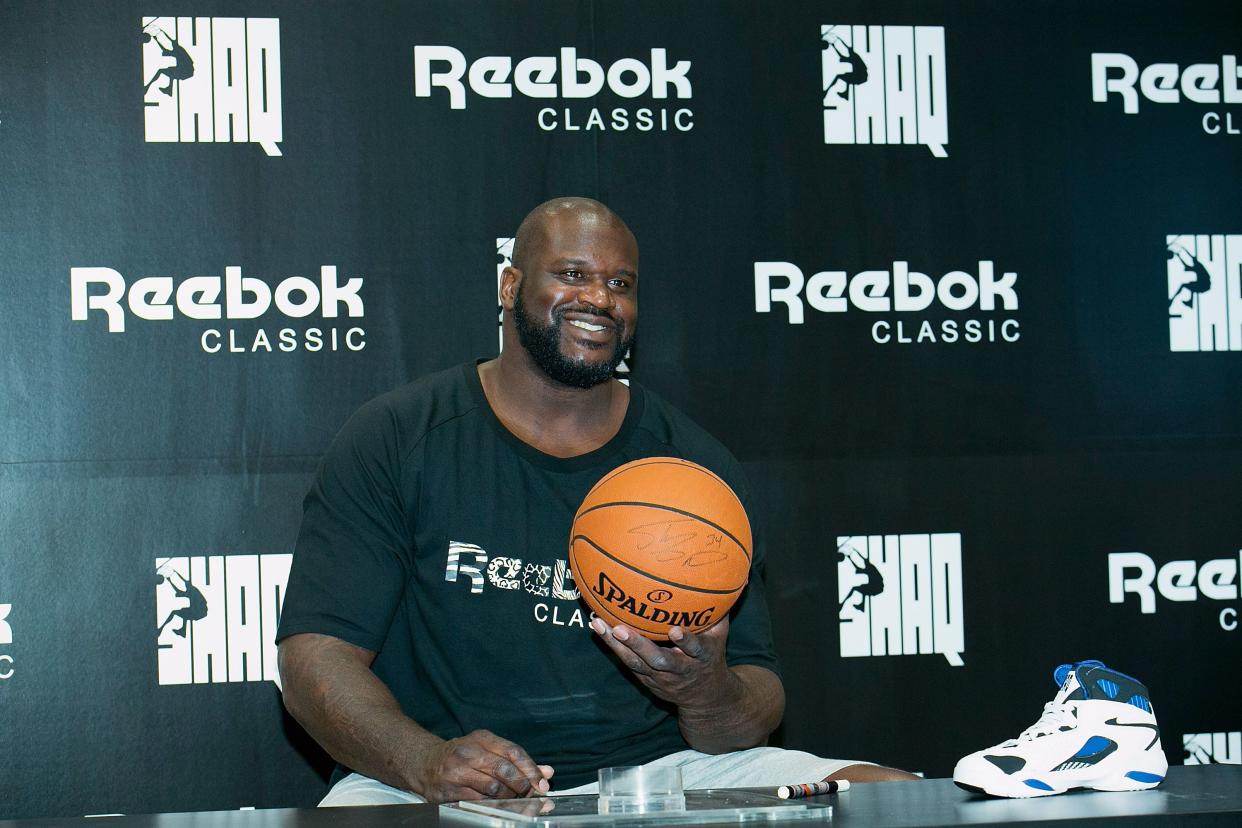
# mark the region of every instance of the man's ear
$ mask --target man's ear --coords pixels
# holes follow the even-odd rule
[[[507,311],[511,311],[516,300],[517,292],[520,288],[523,277],[522,271],[509,265],[502,272],[499,293],[499,304]]]

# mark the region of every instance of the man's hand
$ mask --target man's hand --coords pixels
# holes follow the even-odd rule
[[[521,747],[482,729],[455,739],[444,741],[405,715],[387,686],[369,669],[377,654],[331,636],[305,633],[290,636],[279,643],[279,667],[283,682],[283,700],[290,713],[341,764],[394,787],[413,791],[432,802],[539,795],[548,792],[552,767],[537,765]]]
[[[624,625],[611,628],[600,618],[591,620],[592,628],[604,642],[655,696],[678,706],[679,710],[716,705],[732,678],[724,657],[729,625],[728,617],[702,633],[689,633],[676,625],[668,632],[673,647],[660,646]]]
[[[547,793],[553,771],[550,766],[537,765],[521,747],[486,730],[476,730],[464,736],[446,741],[429,750],[418,774],[415,789],[430,802],[449,802],[467,799],[490,799],[535,796]]]
[[[677,706],[679,728],[690,747],[706,753],[720,753],[754,747],[763,743],[780,722],[784,707],[784,692],[778,675],[765,668],[750,663],[729,667],[724,656],[730,627],[728,619],[700,633],[692,634],[679,627],[671,627],[669,636],[673,646],[657,645],[624,625],[609,628],[600,618],[593,618],[590,626],[606,645],[652,694]]]

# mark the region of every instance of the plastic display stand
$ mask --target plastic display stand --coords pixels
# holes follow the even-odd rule
[[[606,828],[610,826],[641,826],[688,825],[832,819],[832,806],[796,800],[784,800],[772,795],[737,790],[706,789],[685,791],[683,808],[646,810],[639,812],[601,813],[600,797],[596,795],[469,801],[440,805],[440,818],[490,828]]]

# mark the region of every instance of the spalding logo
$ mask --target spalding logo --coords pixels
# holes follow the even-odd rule
[[[602,598],[603,602],[615,604],[617,608],[640,618],[656,623],[674,625],[685,627],[697,627],[710,625],[715,607],[711,606],[695,612],[681,611],[672,611],[650,606],[645,602],[636,602],[635,598],[628,595],[601,571],[598,584],[591,585],[591,591]],[[665,590],[657,590],[648,594],[648,599],[654,601],[653,595],[667,595],[661,600],[668,600],[673,596]]]

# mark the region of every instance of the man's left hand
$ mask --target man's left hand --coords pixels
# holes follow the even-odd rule
[[[676,625],[669,630],[670,646],[659,645],[624,625],[609,627],[601,618],[591,620],[591,626],[604,642],[653,694],[682,708],[713,704],[729,684],[730,676],[724,657],[729,625],[728,617],[701,633],[690,633]]]

